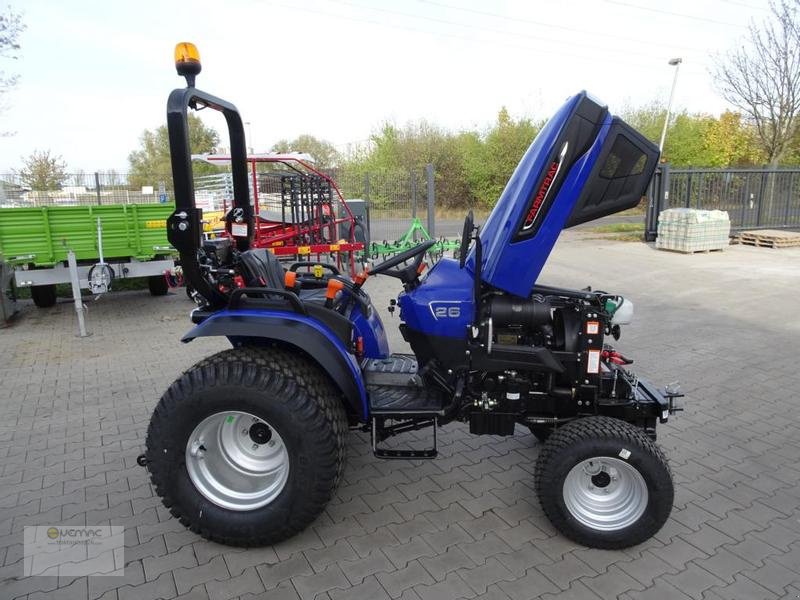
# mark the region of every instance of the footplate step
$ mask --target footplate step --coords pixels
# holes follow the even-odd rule
[[[438,420],[436,416],[431,419],[412,419],[387,426],[385,417],[373,417],[371,430],[372,448],[375,457],[383,459],[433,459],[438,455],[437,436]],[[432,425],[433,431],[433,447],[426,449],[394,449],[378,447],[379,442],[400,433],[421,429]]]

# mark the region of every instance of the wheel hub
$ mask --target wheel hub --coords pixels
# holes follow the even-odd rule
[[[263,420],[249,413],[240,411],[226,411],[213,414],[198,424],[189,437],[186,447],[186,467],[191,481],[204,497],[221,507],[239,511],[252,510],[267,505],[276,499],[283,489],[288,478],[289,468],[289,456],[284,443],[278,432]]]
[[[636,522],[643,514],[647,506],[649,497],[646,482],[637,469],[626,461],[611,457],[597,457],[582,461],[574,466],[566,476],[563,486],[563,498],[567,509],[573,517],[586,527],[602,531],[615,531],[626,528]]]
[[[264,422],[256,422],[249,428],[249,435],[252,441],[257,444],[264,444],[270,441],[272,437],[272,431]]]
[[[596,487],[603,488],[607,487],[611,482],[611,476],[605,471],[601,471],[591,477],[592,484]]]

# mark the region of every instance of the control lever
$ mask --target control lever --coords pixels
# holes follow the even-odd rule
[[[369,277],[369,268],[365,267],[363,271],[355,275],[354,279],[354,287],[356,291],[361,288]]]

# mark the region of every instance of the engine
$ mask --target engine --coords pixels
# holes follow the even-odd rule
[[[505,295],[491,296],[486,303],[485,317],[491,325],[493,337],[493,343],[509,345],[515,345],[550,346],[553,339],[553,306],[543,297],[526,300]]]
[[[626,381],[619,382],[621,367],[627,361],[604,342],[606,336],[619,337],[621,324],[630,320],[632,304],[618,296],[587,292],[573,292],[569,294],[536,294],[528,300],[498,293],[484,297],[481,306],[478,331],[474,331],[471,352],[472,369],[468,377],[465,410],[473,434],[511,435],[518,421],[531,426],[552,427],[577,415],[593,411],[600,396],[625,396],[630,387]]]

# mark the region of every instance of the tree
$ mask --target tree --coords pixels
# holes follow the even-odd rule
[[[329,142],[308,134],[303,134],[290,142],[284,139],[280,140],[273,145],[272,151],[281,153],[296,152],[308,153],[314,160],[316,167],[322,169],[329,169],[336,166],[339,162],[341,157],[335,147]]]
[[[744,121],[740,113],[725,111],[710,126],[706,132],[704,144],[708,148],[713,150],[710,161],[706,166],[719,167],[733,167],[752,166],[764,163],[764,152],[760,147],[753,127]]]
[[[11,60],[16,60],[21,47],[20,40],[21,33],[25,30],[25,26],[22,20],[21,15],[12,11],[10,6],[5,13],[0,13],[0,58]],[[0,70],[0,94],[8,93],[16,84],[19,77],[15,74],[9,74],[4,70]]]
[[[123,185],[122,179],[119,174],[115,169],[111,169],[105,172],[100,172],[101,181],[101,185],[108,187],[118,187]]]
[[[798,12],[800,0],[782,0],[770,3],[771,19],[759,26],[751,24],[748,35],[742,46],[734,49],[726,55],[716,57],[713,75],[720,92],[727,101],[744,112],[753,122],[761,145],[771,166],[775,166],[785,157],[791,141],[797,129],[800,112],[800,23]]]
[[[472,131],[450,132],[424,120],[410,123],[401,128],[392,123],[385,123],[372,134],[368,150],[350,158],[343,166],[349,180],[363,180],[364,173],[369,173],[373,181],[371,197],[380,200],[381,190],[389,189],[377,177],[386,177],[398,181],[411,181],[411,172],[418,174],[418,198],[424,198],[423,170],[427,164],[433,164],[436,180],[436,201],[438,206],[460,208],[481,205],[489,207],[494,205],[520,159],[532,142],[541,126],[527,118],[513,119],[505,108],[501,108],[495,124],[485,132]],[[395,185],[391,193],[399,193]]]
[[[627,123],[648,139],[656,143],[658,142],[666,115],[666,106],[661,100],[654,100],[641,106],[635,107],[629,105],[624,107],[619,114]],[[668,128],[667,141],[671,138]],[[672,120],[674,122],[675,115],[673,113]]]
[[[406,193],[410,193],[412,172],[417,179],[418,202],[424,201],[425,195],[424,170],[429,163],[433,165],[436,181],[436,202],[441,206],[466,206],[472,204],[473,200],[466,177],[463,147],[460,137],[444,130],[424,120],[420,120],[399,128],[391,123],[385,123],[371,137],[371,151],[358,167],[364,172],[410,182]],[[376,179],[372,196],[380,189],[390,190]],[[397,194],[405,191],[392,188],[392,193]]]
[[[536,136],[541,126],[526,118],[515,120],[511,117],[506,107],[501,107],[495,124],[486,134],[480,146],[472,146],[478,152],[468,159],[468,166],[470,189],[484,206],[493,206],[502,192],[520,160]]]
[[[28,157],[23,159],[24,166],[18,173],[20,179],[25,186],[29,187],[34,191],[47,191],[58,190],[67,176],[65,172],[66,166],[60,156],[52,156],[50,150],[42,151],[36,150]]]
[[[727,111],[718,117],[701,113],[689,113],[683,109],[672,114],[668,128],[662,159],[677,167],[714,167],[747,166],[763,163],[765,157],[759,147],[753,125],[739,113]],[[660,136],[666,114],[665,105],[657,100],[636,108],[629,107],[620,112],[623,119],[655,144]]]
[[[135,188],[143,186],[153,186],[163,181],[171,186],[172,176],[167,125],[163,125],[154,130],[145,130],[140,138],[141,149],[132,151],[128,158],[130,167],[129,174],[129,184]],[[219,135],[216,130],[205,125],[201,119],[195,115],[188,114],[190,148],[193,153],[210,153],[214,151],[219,142]],[[219,172],[218,168],[210,164],[193,162],[193,172],[195,176]]]
[[[676,113],[668,129],[663,155],[664,159],[674,166],[716,166],[718,162],[713,156],[715,149],[707,146],[705,142],[709,131],[715,122],[714,117],[706,114],[690,114],[684,110]]]

